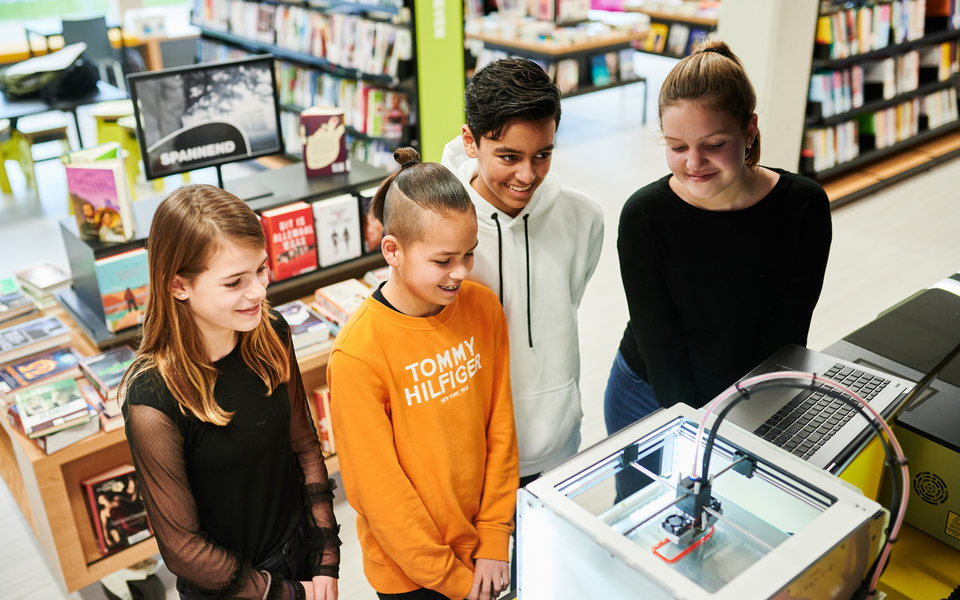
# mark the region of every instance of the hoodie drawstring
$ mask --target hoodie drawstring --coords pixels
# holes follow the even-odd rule
[[[498,236],[498,271],[499,277],[498,294],[501,305],[503,305],[503,269],[502,264],[503,260],[502,253],[502,232],[497,213],[492,213],[491,218],[496,224]]]
[[[530,257],[529,248],[528,225],[528,220],[529,214],[523,215],[524,229],[525,248],[526,262],[526,288],[527,311],[528,339],[529,347],[533,349],[531,315],[531,301],[530,278]]]

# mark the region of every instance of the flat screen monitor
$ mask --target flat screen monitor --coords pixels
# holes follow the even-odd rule
[[[128,75],[128,87],[134,107],[138,139],[147,179],[154,179],[197,169],[279,153],[283,150],[273,55],[262,55],[230,61],[193,65]]]

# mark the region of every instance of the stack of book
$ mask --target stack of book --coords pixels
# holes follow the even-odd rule
[[[23,357],[69,343],[71,336],[69,328],[56,316],[42,316],[11,325],[0,330],[0,365]]]
[[[79,362],[79,368],[89,382],[95,394],[87,396],[91,403],[98,409],[103,429],[107,431],[117,428],[123,425],[118,399],[119,386],[127,369],[133,361],[135,354],[131,347],[125,345],[110,349],[94,356],[82,358]]]
[[[57,304],[53,294],[58,291],[68,288],[72,285],[72,279],[68,272],[57,265],[47,262],[41,262],[16,272],[16,277],[19,281],[23,291],[32,297],[38,307],[45,308]]]
[[[310,307],[323,319],[328,323],[332,332],[336,335],[352,314],[358,309],[360,305],[372,292],[371,288],[366,285],[358,279],[349,279],[328,285],[315,290],[315,300]]]
[[[21,392],[15,392],[7,409],[8,417],[13,425],[27,437],[35,442],[45,453],[50,454],[99,432],[100,422],[97,411],[89,405],[77,386],[77,382],[71,378],[65,378],[46,383]]]
[[[14,277],[0,278],[0,323],[14,319],[38,311],[36,305],[32,298],[23,292]]]
[[[15,393],[25,392],[34,388],[62,379],[72,379],[81,375],[78,364],[81,358],[71,347],[62,346],[8,362],[0,366],[0,397],[10,401]]]
[[[298,300],[274,307],[282,315],[290,327],[293,344],[298,356],[302,357],[329,349],[332,345],[329,325],[307,306],[304,302]]]

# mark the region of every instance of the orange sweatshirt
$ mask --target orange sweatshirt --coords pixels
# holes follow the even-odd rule
[[[482,558],[506,561],[518,483],[518,456],[509,378],[508,339],[504,314],[495,294],[479,284],[464,282],[457,298],[434,317],[417,318],[401,314],[369,297],[338,335],[328,365],[332,420],[346,496],[357,513],[357,530],[362,549],[365,574],[373,588],[380,593],[403,593],[424,587],[456,600],[467,597],[473,582],[473,559]]]

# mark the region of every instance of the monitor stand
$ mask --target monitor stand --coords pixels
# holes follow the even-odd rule
[[[249,202],[260,199],[267,198],[273,195],[272,191],[266,187],[249,180],[251,179],[246,177],[242,185],[229,190],[225,188],[221,169],[221,165],[215,165],[217,176],[218,187],[232,193],[245,202]]]

